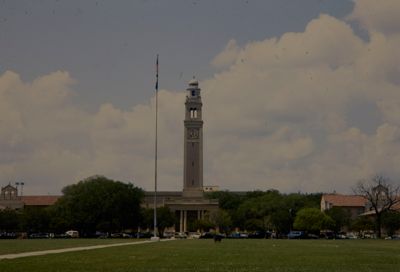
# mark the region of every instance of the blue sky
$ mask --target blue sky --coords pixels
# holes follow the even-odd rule
[[[187,1],[6,1],[0,3],[0,183],[24,182],[26,194],[57,194],[67,185],[97,174],[124,181],[130,181],[147,190],[152,190],[154,179],[154,114],[155,56],[160,54],[159,131],[159,189],[164,190],[181,190],[183,181],[183,128],[185,89],[189,80],[196,75],[202,89],[204,128],[204,183],[231,190],[277,189],[284,192],[338,192],[349,193],[357,182],[378,173],[389,176],[396,183],[400,177],[400,95],[399,90],[400,4],[398,0],[351,0]]]

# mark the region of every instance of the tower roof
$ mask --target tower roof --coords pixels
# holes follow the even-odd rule
[[[189,81],[189,86],[196,86],[197,88],[198,84],[198,82],[194,77],[193,79]]]

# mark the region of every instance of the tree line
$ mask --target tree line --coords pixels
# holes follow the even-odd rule
[[[67,186],[62,190],[63,196],[53,205],[45,208],[37,207],[26,207],[21,210],[15,210],[7,209],[0,211],[0,232],[51,233],[64,233],[68,230],[78,230],[81,237],[91,237],[96,236],[96,233],[109,233],[122,232],[128,230],[132,231],[141,228],[146,229],[152,226],[153,219],[150,215],[152,210],[141,208],[141,204],[144,196],[144,191],[130,183],[124,183],[119,181],[115,181],[102,176],[94,176],[83,180],[75,184]],[[166,208],[160,208],[158,212],[160,219],[160,228],[174,225],[174,214]]]
[[[275,232],[278,237],[286,234],[292,230],[301,230],[313,234],[319,235],[321,230],[329,230],[338,233],[344,228],[357,232],[361,232],[374,229],[380,238],[382,226],[390,236],[400,228],[400,213],[391,209],[398,202],[398,188],[392,188],[385,180],[374,177],[372,185],[365,182],[359,184],[357,188],[368,200],[370,205],[375,212],[375,217],[371,218],[363,216],[352,218],[348,210],[338,207],[334,207],[324,212],[320,210],[321,193],[305,194],[299,193],[283,194],[276,190],[246,192],[242,193],[223,191],[207,193],[206,197],[213,199],[218,199],[220,210],[207,214],[204,219],[190,222],[188,228],[193,231],[199,230],[208,231],[217,229],[227,234],[238,229],[250,232]],[[21,232],[34,233],[41,232],[62,233],[71,229],[79,231],[80,235],[84,237],[94,236],[96,232],[107,233],[122,232],[128,230],[153,229],[153,210],[140,207],[144,197],[144,191],[130,183],[115,181],[102,176],[93,176],[72,185],[67,186],[62,190],[63,196],[52,206],[45,208],[27,207],[22,210],[13,210],[7,209],[0,211],[0,232]],[[161,237],[165,229],[179,223],[174,213],[166,207],[158,208],[157,215],[158,229]]]
[[[352,231],[361,233],[368,230],[377,230],[376,222],[370,218],[359,216],[361,217],[352,218],[349,210],[339,207],[334,207],[324,212],[320,210],[320,203],[322,194],[318,193],[314,194],[303,194],[299,193],[283,194],[276,190],[269,190],[264,192],[262,191],[250,192],[242,194],[226,191],[209,193],[209,198],[218,198],[221,209],[208,219],[210,222],[200,222],[200,226],[208,226],[217,225],[222,232],[228,233],[237,228],[251,232],[275,232],[277,237],[285,235],[292,230],[300,230],[305,231],[310,234],[320,235],[321,230],[328,230],[338,234],[345,228]],[[388,235],[392,235],[394,231],[400,228],[400,213],[389,210],[382,215],[382,225],[387,231]]]

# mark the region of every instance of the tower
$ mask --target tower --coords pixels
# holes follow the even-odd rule
[[[200,92],[201,90],[198,86],[198,81],[194,79],[189,82],[189,87],[187,88],[187,92],[185,104],[184,137],[184,174],[183,195],[186,197],[198,197],[202,196],[203,190],[203,137],[202,104]]]

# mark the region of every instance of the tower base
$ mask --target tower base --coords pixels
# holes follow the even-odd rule
[[[183,192],[182,196],[185,198],[202,198],[204,193],[202,188],[195,188],[187,189],[187,188],[183,190]]]

